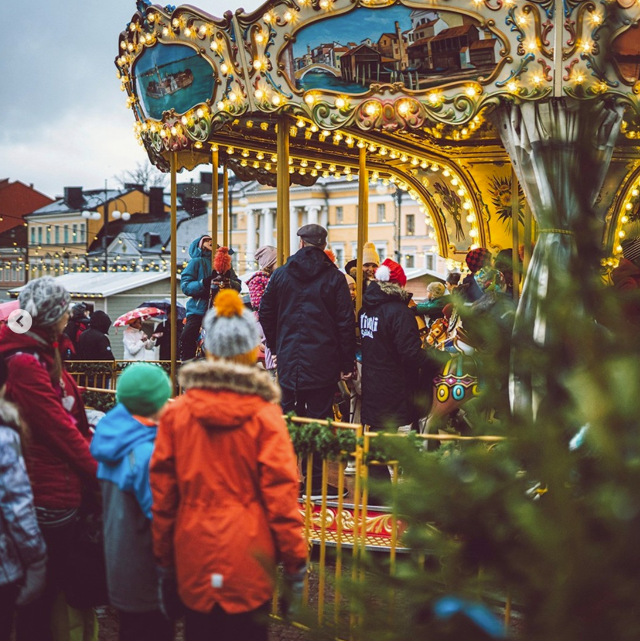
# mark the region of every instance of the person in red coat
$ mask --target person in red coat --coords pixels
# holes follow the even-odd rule
[[[274,588],[275,564],[282,562],[291,593],[301,596],[308,550],[303,535],[303,521],[297,504],[298,476],[295,453],[278,402],[281,394],[268,373],[256,367],[259,337],[255,319],[234,290],[224,289],[215,297],[214,308],[204,318],[206,359],[182,367],[179,377],[185,393],[173,401],[162,415],[150,468],[153,548],[160,578],[162,607],[168,615],[178,616],[181,602],[186,606],[185,641],[268,641],[268,615]]]
[[[64,368],[62,357],[71,341],[62,333],[68,321],[70,294],[50,276],[30,281],[19,294],[20,308],[31,315],[33,322],[30,330],[21,334],[13,332],[7,324],[0,329],[0,358],[4,358],[8,371],[6,398],[17,405],[32,435],[25,456],[33,491],[37,519],[47,546],[48,554],[46,587],[41,597],[18,612],[18,641],[29,640],[48,641],[52,639],[50,625],[53,602],[67,575],[65,564],[71,544],[77,515],[84,491],[98,493],[97,464],[89,449],[90,432],[81,396],[73,379]]]

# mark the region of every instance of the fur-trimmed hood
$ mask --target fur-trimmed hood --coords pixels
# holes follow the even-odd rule
[[[255,395],[259,396],[268,402],[280,403],[280,392],[267,372],[256,367],[243,365],[223,360],[199,360],[184,366],[179,372],[179,383],[185,390],[193,388],[215,390],[226,390],[245,395]]]
[[[363,303],[366,307],[373,307],[393,301],[398,301],[407,304],[413,295],[396,283],[379,281],[371,281],[364,292]]]
[[[231,429],[239,427],[258,413],[265,407],[265,403],[280,403],[280,392],[266,371],[253,366],[242,365],[222,360],[195,361],[183,367],[179,373],[179,381],[186,392],[185,397],[191,414],[205,427]]]

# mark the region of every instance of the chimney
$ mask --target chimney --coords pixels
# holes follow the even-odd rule
[[[139,183],[125,183],[124,185],[124,189],[127,190],[137,189],[141,191],[145,190],[144,189],[144,185]]]
[[[83,187],[64,187],[64,202],[70,209],[75,210],[79,210],[83,207],[85,203],[83,195]]]
[[[160,217],[164,216],[165,211],[164,206],[164,187],[151,187],[149,190],[149,214],[153,216]]]

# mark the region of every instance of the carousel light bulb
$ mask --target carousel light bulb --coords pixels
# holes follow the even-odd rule
[[[412,166],[417,166],[419,164],[419,160],[418,159],[414,157],[411,162]]]
[[[437,93],[431,93],[428,95],[428,99],[431,104],[435,104],[438,103],[439,99],[439,98]]]
[[[304,98],[306,104],[310,106],[311,106],[314,104],[315,100],[315,98],[313,94],[306,94]]]
[[[177,128],[174,126],[173,128],[172,126],[170,130],[172,135],[175,136],[177,133]]]
[[[618,237],[620,238],[624,238],[626,236],[626,232],[624,230],[620,230],[618,233]]]
[[[326,10],[329,8],[330,4],[329,0],[320,0],[319,5],[321,9]]]
[[[256,42],[260,44],[264,43],[265,37],[262,31],[258,31],[255,36]]]
[[[451,184],[454,186],[457,186],[459,182],[458,178],[456,177],[455,177],[451,180]]]
[[[172,25],[174,28],[178,28],[180,23],[179,24],[179,20],[176,18],[175,17],[172,21]]]
[[[188,121],[187,117],[183,115],[181,119],[181,121],[183,125],[187,125]]]
[[[477,92],[476,88],[474,86],[470,86],[465,89],[465,94],[469,97],[475,97]]]
[[[210,45],[210,49],[213,51],[217,51],[219,47],[218,43],[215,39],[211,41]]]
[[[162,34],[165,38],[166,37],[169,35],[169,29],[166,27],[165,26],[162,30]]]
[[[420,164],[421,169],[426,170],[428,166],[428,165],[427,161],[423,160]]]
[[[584,40],[586,41],[581,42],[579,46],[579,47],[583,53],[587,54],[592,52],[593,47],[593,43],[588,40]]]
[[[430,168],[431,171],[433,172],[437,172],[439,170],[439,166],[436,164],[432,164]]]
[[[266,13],[263,15],[263,19],[266,23],[270,23],[271,22],[273,17],[272,16],[270,13]]]
[[[590,17],[590,20],[594,25],[598,25],[602,23],[602,18],[601,14],[597,13],[593,13]]]
[[[220,112],[221,111],[225,110],[225,106],[226,106],[224,101],[219,101],[217,104],[217,108]]]
[[[201,108],[199,108],[196,113],[197,117],[199,118],[203,118],[204,114],[204,110]]]
[[[629,211],[633,208],[633,205],[630,203],[626,203],[625,208],[628,212]]]
[[[277,162],[277,155],[275,154],[273,154],[270,159],[271,159],[271,162]]]
[[[638,189],[636,188],[635,188],[631,191],[631,195],[634,197],[637,197],[639,194],[640,193]]]
[[[253,66],[255,70],[260,70],[263,66],[263,62],[258,59],[257,59],[253,61]]]
[[[316,162],[314,166],[315,169],[321,170],[322,168],[322,163],[318,162]]]
[[[261,89],[257,89],[255,92],[255,96],[258,100],[262,100],[264,96],[264,91]]]
[[[299,128],[303,128],[305,125],[305,121],[300,118],[299,118],[296,123],[296,126]]]
[[[283,16],[283,17],[286,22],[290,22],[292,20],[293,16],[294,15],[290,12],[292,11],[286,11]]]
[[[515,93],[517,91],[518,87],[517,83],[514,81],[512,81],[507,84],[507,88],[511,93]]]
[[[192,32],[192,30],[188,27],[187,26],[184,30],[184,34],[186,37],[190,37]]]
[[[220,67],[221,72],[225,75],[228,73],[229,69],[228,65],[226,63],[222,63]]]
[[[318,129],[317,125],[313,124],[312,125],[310,128],[310,130],[313,134],[314,133],[318,132],[319,129]]]
[[[233,91],[232,90],[229,94],[229,100],[233,102],[235,102],[237,99],[237,94]]]
[[[338,109],[342,109],[345,107],[346,103],[347,102],[343,99],[345,98],[338,97],[335,102],[335,104]]]
[[[371,152],[375,152],[377,148],[374,144],[370,144],[368,148],[369,151]]]
[[[526,26],[528,23],[528,18],[525,14],[521,14],[517,19],[517,23],[521,26]]]
[[[264,153],[262,152],[258,152],[256,155],[257,160],[263,160],[264,158]]]
[[[471,229],[469,232],[469,235],[473,238],[477,237],[478,233],[479,232],[475,229]]]
[[[624,224],[628,222],[629,218],[625,215],[624,214],[621,218],[621,224],[622,222]]]
[[[270,171],[272,166],[271,167],[271,163],[267,163],[269,162],[265,163],[265,170]]]
[[[207,28],[205,25],[201,25],[198,30],[199,34],[202,36],[204,36],[206,32]]]

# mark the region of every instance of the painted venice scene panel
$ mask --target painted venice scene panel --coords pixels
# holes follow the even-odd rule
[[[379,9],[359,8],[340,17],[318,22],[303,28],[295,34],[297,40],[284,50],[283,58],[293,84],[300,90],[323,89],[355,94],[367,92],[372,83],[403,83],[409,90],[423,90],[447,82],[476,79],[480,76],[488,76],[497,64],[501,42],[469,16],[448,12],[394,6]]]
[[[184,45],[158,45],[145,51],[136,63],[134,70],[137,91],[148,116],[155,119],[160,119],[163,112],[173,108],[178,113],[184,113],[194,106],[212,97],[214,78],[212,66],[192,48]]]

